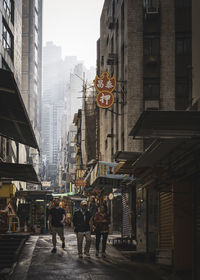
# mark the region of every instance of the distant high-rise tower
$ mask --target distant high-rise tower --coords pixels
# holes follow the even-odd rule
[[[64,113],[65,105],[65,87],[66,81],[64,71],[64,66],[63,61],[61,57],[61,47],[55,46],[52,42],[48,42],[44,48],[43,65],[43,81],[42,116],[42,155],[44,160],[46,164],[47,172],[47,177],[51,178],[55,178],[57,170],[58,158],[59,147],[61,140],[61,129],[62,117]]]
[[[40,145],[41,125],[41,97],[42,63],[42,12],[43,0],[37,0],[31,1],[27,0],[23,0],[22,13],[22,67],[22,96],[32,124],[38,142]],[[39,172],[39,157],[37,151],[33,149],[29,149],[29,161],[31,161],[36,169],[37,172]]]

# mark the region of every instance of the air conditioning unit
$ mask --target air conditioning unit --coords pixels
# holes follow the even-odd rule
[[[146,14],[158,14],[159,12],[160,1],[158,0],[143,0],[143,6]]]

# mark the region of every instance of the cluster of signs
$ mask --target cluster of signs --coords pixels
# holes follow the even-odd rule
[[[114,169],[117,165],[119,163],[111,162],[107,162],[99,161],[96,165],[94,169],[92,170],[90,180],[90,185],[93,185],[98,178],[113,179],[110,181],[112,185],[112,180],[129,180],[133,178],[126,174],[114,174]]]
[[[94,80],[95,87],[98,93],[96,99],[97,105],[101,108],[107,109],[108,108],[112,106],[114,102],[114,96],[112,92],[115,90],[116,86],[116,81],[115,77],[110,78],[110,76],[108,72],[103,72],[101,76],[101,77],[96,76],[95,81]]]

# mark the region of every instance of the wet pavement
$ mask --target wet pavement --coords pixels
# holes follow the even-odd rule
[[[51,252],[52,246],[51,239],[51,235],[30,236],[24,247],[20,258],[10,279],[13,280],[57,280],[67,279],[74,280],[101,280],[99,279],[109,280],[113,279],[116,280],[157,280],[161,279],[158,272],[156,270],[145,264],[137,263],[132,262],[125,257],[111,245],[107,245],[107,256],[104,260],[101,256],[96,258],[95,253],[94,240],[91,247],[90,254],[90,258],[86,257],[82,259],[78,259],[76,237],[74,233],[70,231],[65,231],[66,243],[66,247],[63,251],[61,247],[61,242],[58,240],[57,249],[57,253],[53,254]]]

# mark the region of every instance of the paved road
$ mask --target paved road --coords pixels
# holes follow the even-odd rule
[[[66,247],[63,251],[60,240],[57,245],[57,253],[52,255],[51,251],[52,247],[51,240],[51,235],[31,236],[24,248],[19,261],[11,278],[13,280],[63,280],[61,279],[70,280],[112,280],[156,280],[160,279],[157,274],[150,266],[136,263],[130,261],[120,254],[121,253],[110,245],[108,245],[107,252],[107,258],[103,259],[95,256],[95,249],[93,243],[90,251],[91,257],[84,257],[83,259],[79,259],[77,253],[77,246],[75,233],[70,232],[66,232]]]

